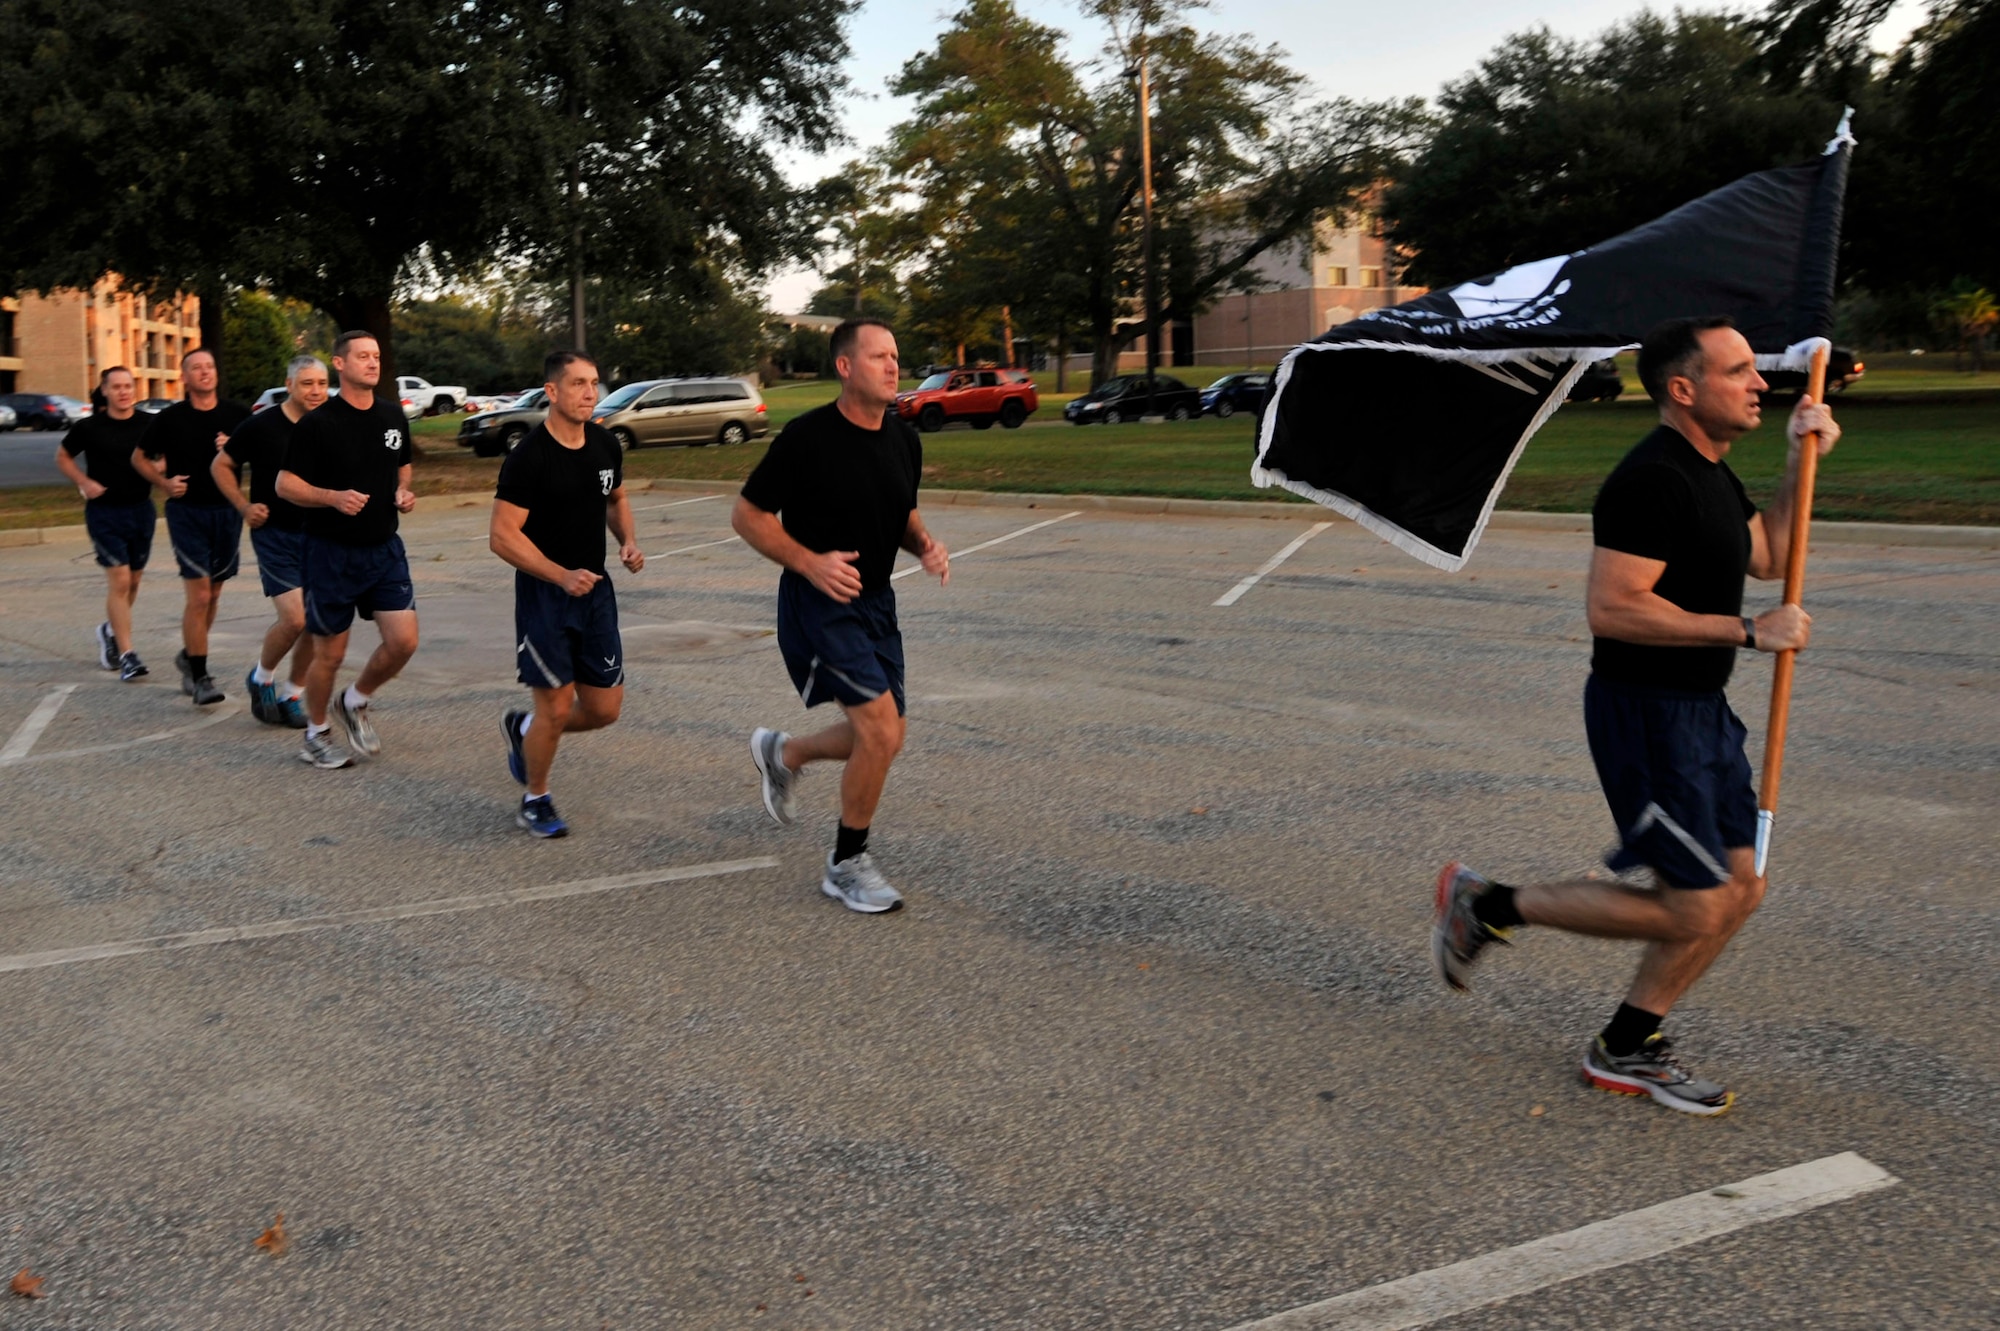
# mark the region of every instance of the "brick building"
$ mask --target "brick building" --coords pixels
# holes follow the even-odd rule
[[[198,301],[190,296],[153,300],[120,289],[116,277],[106,277],[87,292],[63,289],[47,297],[28,295],[0,299],[0,392],[46,392],[87,400],[101,370],[118,364],[130,368],[138,380],[140,399],[181,397],[180,365],[182,356],[199,344]]]

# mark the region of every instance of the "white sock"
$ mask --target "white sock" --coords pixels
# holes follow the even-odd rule
[[[548,798],[548,792],[545,791],[540,794],[525,793],[523,797],[523,803],[526,803]]]
[[[252,676],[253,681],[259,685],[269,685],[275,682],[275,672],[264,667],[260,661],[253,669]]]
[[[306,731],[306,737],[311,738],[326,734],[331,730],[330,724],[320,724],[316,725],[309,722]]]
[[[371,697],[363,693],[355,685],[350,685],[343,696],[345,705],[356,710],[365,708],[371,703]]]
[[[520,735],[524,738],[528,735],[532,721],[532,713],[525,713],[518,727]]]
[[[297,683],[287,683],[282,696],[288,700],[296,700],[303,697],[304,686]]]

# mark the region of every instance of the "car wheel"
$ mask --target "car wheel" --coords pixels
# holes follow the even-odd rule
[[[942,429],[946,421],[945,413],[941,407],[934,403],[925,406],[919,413],[917,423],[919,429],[925,432],[936,432]]]
[[[718,436],[718,442],[723,445],[730,446],[742,444],[748,440],[748,432],[740,422],[731,421],[723,425]]]
[[[1114,425],[1122,423],[1124,419],[1122,412],[1115,408],[1106,411],[1103,416],[1104,423],[1108,425]]]
[[[991,416],[973,417],[970,422],[976,430],[990,430],[995,423],[995,418]]]
[[[526,426],[517,424],[509,426],[502,431],[500,438],[500,453],[505,454],[513,452],[525,438],[528,432]]]
[[[1004,429],[1016,429],[1024,422],[1027,412],[1018,399],[1011,399],[1002,405],[999,415],[999,422]]]
[[[1213,409],[1216,416],[1225,419],[1234,414],[1235,408],[1227,398],[1218,399]]]
[[[1169,420],[1178,422],[1190,419],[1191,414],[1189,408],[1184,404],[1179,404],[1172,408],[1167,415]]]
[[[622,427],[612,429],[612,434],[622,452],[628,452],[637,446],[636,438],[629,429]]]

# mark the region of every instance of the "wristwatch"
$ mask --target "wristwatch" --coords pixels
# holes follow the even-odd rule
[[[1742,616],[1741,621],[1744,637],[1743,647],[1752,650],[1757,650],[1757,643],[1754,620],[1748,616]]]

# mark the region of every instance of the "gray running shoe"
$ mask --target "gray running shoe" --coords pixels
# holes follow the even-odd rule
[[[303,736],[303,746],[299,755],[302,761],[319,768],[328,769],[344,768],[352,765],[352,756],[334,739],[332,730],[314,734],[309,731]]]
[[[1735,1094],[1718,1084],[1697,1078],[1685,1069],[1673,1054],[1671,1042],[1665,1035],[1656,1033],[1635,1053],[1621,1057],[1608,1053],[1601,1036],[1594,1037],[1583,1058],[1582,1074],[1586,1084],[1617,1094],[1648,1095],[1659,1103],[1677,1111],[1704,1116],[1716,1116],[1732,1107]]]
[[[896,910],[904,903],[901,895],[890,885],[877,868],[870,854],[865,851],[836,864],[829,853],[821,888],[823,893],[840,901],[851,910],[866,913],[880,913]]]
[[[1494,929],[1475,918],[1472,905],[1490,886],[1486,879],[1455,861],[1445,865],[1437,880],[1432,947],[1434,960],[1441,977],[1454,990],[1467,991],[1471,972],[1482,950],[1493,942],[1507,943],[1508,931]]]
[[[187,651],[183,649],[176,653],[173,662],[181,677],[181,687],[184,694],[194,696],[194,678]]]
[[[121,682],[131,682],[148,675],[149,671],[135,651],[127,651],[121,655],[119,666]]]
[[[108,622],[102,622],[96,629],[96,641],[98,652],[98,663],[101,668],[108,671],[120,669],[120,655],[116,647],[115,636]]]
[[[219,689],[210,675],[205,674],[194,678],[191,690],[191,695],[195,704],[199,706],[209,705],[223,701],[226,695]]]
[[[372,757],[380,753],[381,746],[375,731],[367,717],[367,707],[354,708],[347,703],[345,690],[340,690],[334,698],[334,708],[354,747],[363,754]]]
[[[800,775],[784,766],[782,755],[787,733],[766,728],[753,729],[750,744],[753,761],[762,778],[762,799],[769,815],[781,825],[790,825],[794,820],[796,809],[796,785]]]

